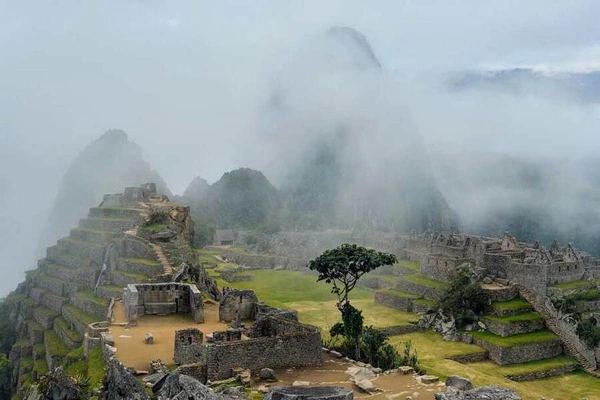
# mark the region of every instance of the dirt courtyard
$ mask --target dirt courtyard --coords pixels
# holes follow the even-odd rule
[[[159,358],[166,364],[173,364],[174,344],[174,331],[189,328],[196,328],[206,334],[221,330],[226,330],[228,325],[218,321],[218,304],[206,303],[204,309],[205,323],[196,324],[190,314],[173,314],[161,316],[151,315],[138,317],[137,326],[128,327],[115,325],[110,325],[110,331],[113,336],[117,350],[116,356],[125,366],[134,368],[138,370],[149,370],[149,361]],[[126,323],[124,308],[122,302],[116,302],[113,312],[114,323]],[[144,339],[146,333],[151,333],[154,338],[154,344],[145,344]]]

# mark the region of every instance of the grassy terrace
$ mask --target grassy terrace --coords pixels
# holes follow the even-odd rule
[[[77,231],[90,233],[106,235],[113,235],[114,233],[110,231],[103,230],[91,228],[87,228],[75,227],[77,228],[72,228],[72,230]],[[81,241],[87,243],[89,242]]]
[[[58,326],[65,334],[71,340],[75,342],[82,342],[83,340],[83,336],[76,331],[70,329],[70,325],[69,322],[62,317],[58,317],[54,320],[54,324],[58,325]]]
[[[107,221],[122,222],[126,223],[132,221],[132,218],[116,217],[89,217],[85,219],[97,221]],[[104,208],[112,208],[110,207],[101,207]]]
[[[501,310],[518,310],[527,308],[531,308],[531,305],[526,301],[522,299],[515,299],[513,300],[501,302],[493,302],[492,305],[493,308]]]
[[[405,292],[400,290],[392,289],[381,289],[383,290],[378,290],[378,292],[383,293],[390,295],[404,298],[415,299],[419,299],[421,296]]]
[[[81,322],[86,325],[93,323],[98,321],[98,318],[89,315],[83,312],[83,311],[76,307],[71,305],[66,305],[62,307],[67,310],[76,318]]]
[[[472,335],[477,338],[483,341],[488,342],[501,347],[511,347],[558,339],[558,337],[553,333],[547,330],[541,330],[539,331],[506,337],[502,337],[486,331],[482,332],[473,332]]]
[[[40,358],[42,359],[35,360],[33,369],[39,376],[46,375],[50,372],[49,371],[47,363],[45,358]]]
[[[34,352],[37,354],[44,354],[45,352],[45,347],[43,343],[38,343],[34,345]]]
[[[64,344],[54,331],[49,330],[45,332],[45,336],[46,350],[50,356],[65,356],[68,354],[69,350]]]
[[[105,306],[108,304],[107,299],[104,299],[96,296],[93,290],[87,290],[83,291],[77,292],[77,296],[83,298],[101,306]]]
[[[524,313],[505,317],[486,316],[485,319],[491,320],[493,321],[507,324],[512,323],[526,321],[538,320],[542,318],[539,313],[535,312],[528,312]]]
[[[421,266],[416,262],[408,260],[399,260],[397,264],[394,264],[406,268],[418,273],[421,271]]]
[[[160,265],[160,262],[155,260],[139,258],[121,258],[122,261],[135,263],[139,263],[147,265],[154,266]]]
[[[578,281],[568,282],[560,284],[556,284],[551,287],[553,287],[559,289],[573,289],[591,286],[591,282],[583,280],[582,281]]]
[[[100,244],[91,242],[71,237],[65,237],[60,239],[58,243],[65,242],[76,245],[97,247],[101,247],[104,245]],[[86,231],[87,228],[73,228],[85,231]],[[102,231],[100,232],[105,232],[109,233],[106,231]]]
[[[41,316],[51,318],[49,317],[54,317],[61,314],[51,309],[49,309],[45,307],[40,306],[35,309],[35,313]]]
[[[337,297],[331,293],[331,287],[323,282],[316,282],[316,275],[294,271],[251,270],[243,272],[254,277],[253,281],[228,283],[217,279],[220,286],[226,285],[236,289],[253,289],[260,300],[272,306],[296,310],[302,322],[322,327],[327,331],[335,323],[339,321],[340,316],[336,306]],[[403,312],[375,303],[372,292],[361,288],[355,288],[351,294],[351,301],[354,306],[362,310],[365,317],[365,324],[381,327],[400,325],[406,325],[418,318],[415,314]]]
[[[402,280],[413,283],[421,285],[435,288],[444,289],[448,287],[446,283],[439,281],[429,279],[421,275],[408,275],[400,278]]]
[[[91,387],[95,387],[100,385],[104,376],[104,360],[100,346],[96,346],[90,350],[88,361],[87,375],[90,380]]]

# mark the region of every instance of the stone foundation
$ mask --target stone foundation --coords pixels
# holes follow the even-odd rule
[[[153,314],[191,313],[196,323],[200,323],[204,322],[204,316],[202,298],[201,294],[195,285],[172,282],[166,283],[138,284],[128,284],[123,293],[123,303],[129,323],[135,323],[138,317],[142,315]]]

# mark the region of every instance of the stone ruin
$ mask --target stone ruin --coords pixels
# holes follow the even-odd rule
[[[156,314],[160,315],[178,313],[190,313],[196,323],[200,323],[204,322],[204,315],[202,297],[201,293],[195,285],[171,282],[165,283],[133,284],[128,284],[123,293],[123,303],[128,323],[135,324],[139,316],[143,315]]]
[[[176,364],[195,364],[200,366],[202,370],[200,376],[212,381],[229,378],[232,374],[232,368],[238,367],[255,371],[265,368],[273,369],[295,367],[322,366],[323,360],[320,332],[318,328],[274,315],[264,315],[255,322],[249,330],[247,340],[240,336],[229,335],[229,341],[214,341],[210,343],[202,343],[203,334],[200,330],[193,328],[175,332],[175,350],[174,359]]]

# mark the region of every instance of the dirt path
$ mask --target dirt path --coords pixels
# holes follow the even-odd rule
[[[111,326],[110,330],[114,338],[117,351],[116,356],[125,366],[132,367],[138,370],[149,370],[149,361],[159,358],[166,364],[173,364],[174,342],[174,331],[189,328],[199,328],[205,335],[214,331],[227,329],[228,325],[218,321],[218,304],[204,304],[205,324],[195,324],[191,315],[175,314],[163,316],[143,316],[138,319],[138,325],[133,327]],[[115,303],[114,313],[115,323],[125,322],[125,315],[122,302]],[[144,344],[144,337],[146,333],[152,333],[154,340],[154,344]]]

